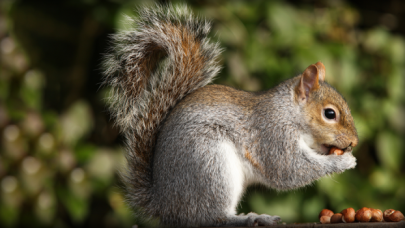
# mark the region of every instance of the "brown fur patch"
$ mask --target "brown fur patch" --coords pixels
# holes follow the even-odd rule
[[[245,148],[245,155],[244,153],[245,158],[247,158],[250,163],[256,168],[264,175],[265,175],[264,169],[258,162],[254,160],[250,152]]]
[[[239,90],[226,86],[213,84],[215,85],[209,85],[202,87],[190,94],[177,105],[180,107],[185,107],[191,104],[197,104],[195,103],[210,105],[233,105],[237,106],[240,110],[245,112],[246,116],[249,116],[257,103],[258,98],[251,93],[244,91]]]
[[[180,64],[176,66],[176,75],[182,75],[181,84],[186,84],[194,81],[197,79],[204,79],[198,76],[204,66],[205,60],[201,54],[201,45],[199,40],[195,39],[194,35],[189,32],[186,28],[177,26],[172,24],[167,24],[167,26],[164,26],[163,32],[168,35],[168,37],[172,38],[171,43],[175,45],[180,47],[183,52]],[[181,69],[186,67],[188,69]],[[184,74],[185,71],[188,74]],[[175,60],[178,61],[178,59]]]
[[[144,87],[146,87],[147,82],[152,72],[155,68],[158,61],[164,56],[163,49],[152,42],[146,49],[146,56],[138,62],[138,67],[135,72],[131,72],[128,78],[125,82],[126,92],[130,94],[127,95],[135,98],[139,96]],[[141,76],[137,75],[139,74],[144,74]],[[128,64],[133,64],[132,62]]]

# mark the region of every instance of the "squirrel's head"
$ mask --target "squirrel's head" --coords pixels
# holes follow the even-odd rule
[[[337,147],[345,151],[349,151],[358,144],[358,136],[350,110],[345,100],[335,89],[325,82],[325,67],[320,61],[318,63],[311,65],[304,71],[300,77],[300,81],[295,89],[295,95],[296,101],[300,106],[303,113],[305,131],[310,134],[304,135],[304,140],[309,147],[322,154],[326,154],[331,147]]]

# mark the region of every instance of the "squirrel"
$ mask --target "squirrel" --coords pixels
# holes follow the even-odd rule
[[[238,203],[247,186],[254,184],[261,184],[273,189],[282,190],[294,189],[307,185],[324,176],[354,168],[357,160],[352,154],[352,148],[358,144],[358,136],[350,110],[344,98],[325,81],[325,66],[320,62],[308,66],[300,75],[293,77],[266,91],[260,92],[246,92],[222,85],[208,85],[220,70],[218,57],[222,50],[219,45],[208,38],[210,22],[196,18],[186,6],[158,5],[139,9],[139,18],[129,18],[132,29],[112,35],[112,46],[104,57],[104,83],[112,88],[110,96],[110,112],[125,138],[128,167],[122,175],[127,202],[142,213],[146,218],[157,217],[162,225],[171,227],[204,226],[250,226],[278,224],[280,217],[254,213],[235,215]],[[344,155],[327,155],[332,146],[344,150]]]

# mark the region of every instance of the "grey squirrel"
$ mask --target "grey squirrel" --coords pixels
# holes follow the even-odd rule
[[[251,226],[276,224],[281,219],[277,216],[259,215],[253,213],[236,215],[236,207],[246,187],[252,184],[261,184],[277,190],[287,190],[302,187],[326,175],[342,172],[355,167],[357,161],[351,152],[358,142],[358,137],[348,105],[339,93],[325,82],[325,68],[321,62],[308,66],[303,73],[290,79],[267,91],[258,93],[241,91],[223,85],[208,85],[220,70],[218,59],[221,49],[217,43],[212,43],[207,36],[210,30],[210,22],[195,18],[185,6],[175,7],[169,5],[139,9],[139,18],[132,20],[132,30],[116,34],[112,38],[113,46],[105,56],[105,83],[112,87],[110,98],[110,110],[125,137],[128,167],[123,175],[128,203],[135,208],[140,208],[145,217],[158,217],[163,226]],[[343,155],[326,155],[332,146],[345,150]]]

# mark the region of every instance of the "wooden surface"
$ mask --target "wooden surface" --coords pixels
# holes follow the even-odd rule
[[[360,223],[356,222],[352,223],[347,223],[327,224],[314,223],[300,224],[292,224],[280,225],[272,226],[270,227],[277,228],[324,228],[322,227],[329,228],[375,228],[379,227],[384,228],[405,228],[405,221],[400,221],[402,222],[376,222]]]
[[[379,227],[384,228],[405,228],[405,220],[398,222],[376,222],[360,223],[356,222],[352,223],[347,223],[327,224],[313,223],[297,224],[275,225],[271,226],[267,226],[265,227],[272,228],[325,228],[375,228]]]

